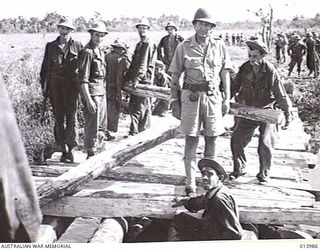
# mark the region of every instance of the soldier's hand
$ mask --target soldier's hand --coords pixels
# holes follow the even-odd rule
[[[180,199],[176,197],[173,197],[175,198],[171,201],[175,203],[172,205],[173,208],[183,206],[185,202],[185,201],[189,200],[185,198],[180,198]]]
[[[222,105],[222,112],[223,116],[229,113],[230,108],[230,104],[228,100],[223,100]]]
[[[95,103],[91,97],[90,100],[88,102],[87,107],[89,112],[92,113],[96,113],[97,111],[97,107]]]

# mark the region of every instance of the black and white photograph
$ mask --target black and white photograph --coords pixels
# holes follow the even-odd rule
[[[194,1],[172,0],[122,0],[114,1],[90,0],[6,0],[0,12],[0,248],[78,248],[148,249],[152,248],[257,249],[318,249],[320,245],[320,10],[317,0],[202,0]]]

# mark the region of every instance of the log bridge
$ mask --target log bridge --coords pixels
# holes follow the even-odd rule
[[[55,153],[46,165],[32,165],[32,170],[39,197],[44,219],[38,242],[78,243],[89,242],[122,242],[126,236],[125,234],[135,218],[156,219],[167,221],[184,208],[172,208],[172,199],[176,196],[183,196],[185,179],[183,160],[184,138],[179,132],[179,121],[169,114],[164,117],[152,117],[152,124],[151,128],[137,135],[125,138],[130,121],[128,116],[121,118],[119,130],[114,141],[105,142],[102,152],[86,160],[86,152],[80,148],[75,151],[75,164],[59,163],[59,153]],[[274,164],[271,170],[271,179],[269,185],[259,185],[256,176],[259,166],[257,151],[257,137],[253,138],[246,150],[248,163],[248,175],[233,181],[225,181],[239,204],[241,223],[248,223],[289,226],[296,229],[308,228],[308,232],[317,237],[320,220],[320,209],[318,205],[319,191],[313,188],[305,176],[309,172],[308,163],[314,156],[306,150],[309,138],[303,131],[302,123],[296,114],[293,124],[287,130],[279,131],[279,137],[275,143]],[[233,104],[230,114],[256,120],[261,120],[277,124],[281,122],[281,113],[257,109]],[[230,149],[230,136],[226,134],[218,138],[218,160],[229,174],[232,170],[232,157]],[[128,92],[169,100],[169,91],[150,86],[138,86],[134,89],[126,88]],[[196,156],[202,158],[204,144],[201,140]],[[199,173],[197,173],[197,185],[201,182]],[[203,192],[199,185],[198,192]]]

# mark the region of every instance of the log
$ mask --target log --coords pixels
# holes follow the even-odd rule
[[[284,117],[282,111],[275,110],[271,109],[263,109],[250,106],[237,103],[230,103],[230,109],[229,114],[231,114],[235,116],[244,118],[256,121],[272,124],[281,124],[283,121]]]
[[[58,214],[64,216],[70,216],[123,217],[129,216],[138,217],[142,217],[144,216],[162,219],[172,219],[173,216],[178,213],[187,210],[173,208],[171,207],[172,203],[171,201],[173,197],[162,197],[143,199],[113,198],[81,197],[64,197],[47,205],[43,209],[43,214]],[[296,225],[300,224],[309,225],[314,225],[316,226],[320,224],[320,209],[316,208],[279,208],[249,207],[239,206],[240,215],[240,219],[242,223],[264,224],[268,224],[283,225],[281,224]],[[79,209],[80,206],[88,209]]]
[[[41,225],[40,228],[39,233],[35,242],[33,243],[52,243],[56,241],[57,240],[57,236],[55,231],[53,227],[50,225]]]
[[[77,189],[79,185],[88,182],[97,177],[106,171],[124,163],[137,155],[170,139],[178,135],[179,131],[179,126],[177,121],[173,118],[167,120],[163,119],[164,122],[145,131],[135,136],[122,141],[116,146],[113,145],[108,149],[94,156],[65,173],[48,181],[37,188],[38,194],[39,194],[40,204],[42,206],[60,197],[73,194]]]
[[[128,222],[124,219],[126,218],[103,218],[100,223],[98,227],[88,241],[88,243],[119,243],[123,242],[123,241],[125,234],[128,230]]]
[[[281,111],[266,109],[258,108],[245,105],[242,104],[230,103],[230,110],[229,114],[236,116],[258,121],[264,122],[272,124],[281,124],[283,120],[283,115]],[[170,89],[151,85],[137,84],[136,88],[128,87],[124,87],[124,90],[131,94],[133,94],[144,97],[152,97],[170,101],[171,96]]]

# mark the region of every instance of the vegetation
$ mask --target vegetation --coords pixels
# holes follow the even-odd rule
[[[55,12],[47,13],[43,19],[35,17],[28,18],[21,16],[14,18],[5,18],[0,21],[0,33],[39,33],[56,32],[59,21],[65,17]],[[320,14],[317,13],[314,18],[306,18],[302,16],[297,16],[290,20],[281,20],[283,19],[274,20],[273,27],[277,30],[282,30],[303,29],[307,30],[312,29],[320,29]],[[253,29],[260,30],[261,25],[262,23],[264,28],[266,25],[270,26],[270,17],[269,13],[264,13],[262,9],[255,11],[248,11],[253,12],[252,14],[257,16],[257,22],[247,20],[231,23],[226,23],[218,22],[217,28],[224,30],[244,30]],[[182,18],[177,15],[163,15],[158,18],[150,17],[148,18],[152,26],[152,29],[156,31],[163,30],[163,28],[169,20],[174,21],[180,28],[180,30],[189,30],[193,27],[189,20]],[[135,24],[138,20],[138,18],[119,17],[112,20],[103,20],[110,31],[133,31]],[[88,20],[81,16],[74,19],[74,23],[77,30],[75,31],[81,32],[86,31],[95,20],[102,20],[101,14],[97,11],[93,17],[88,19]]]

